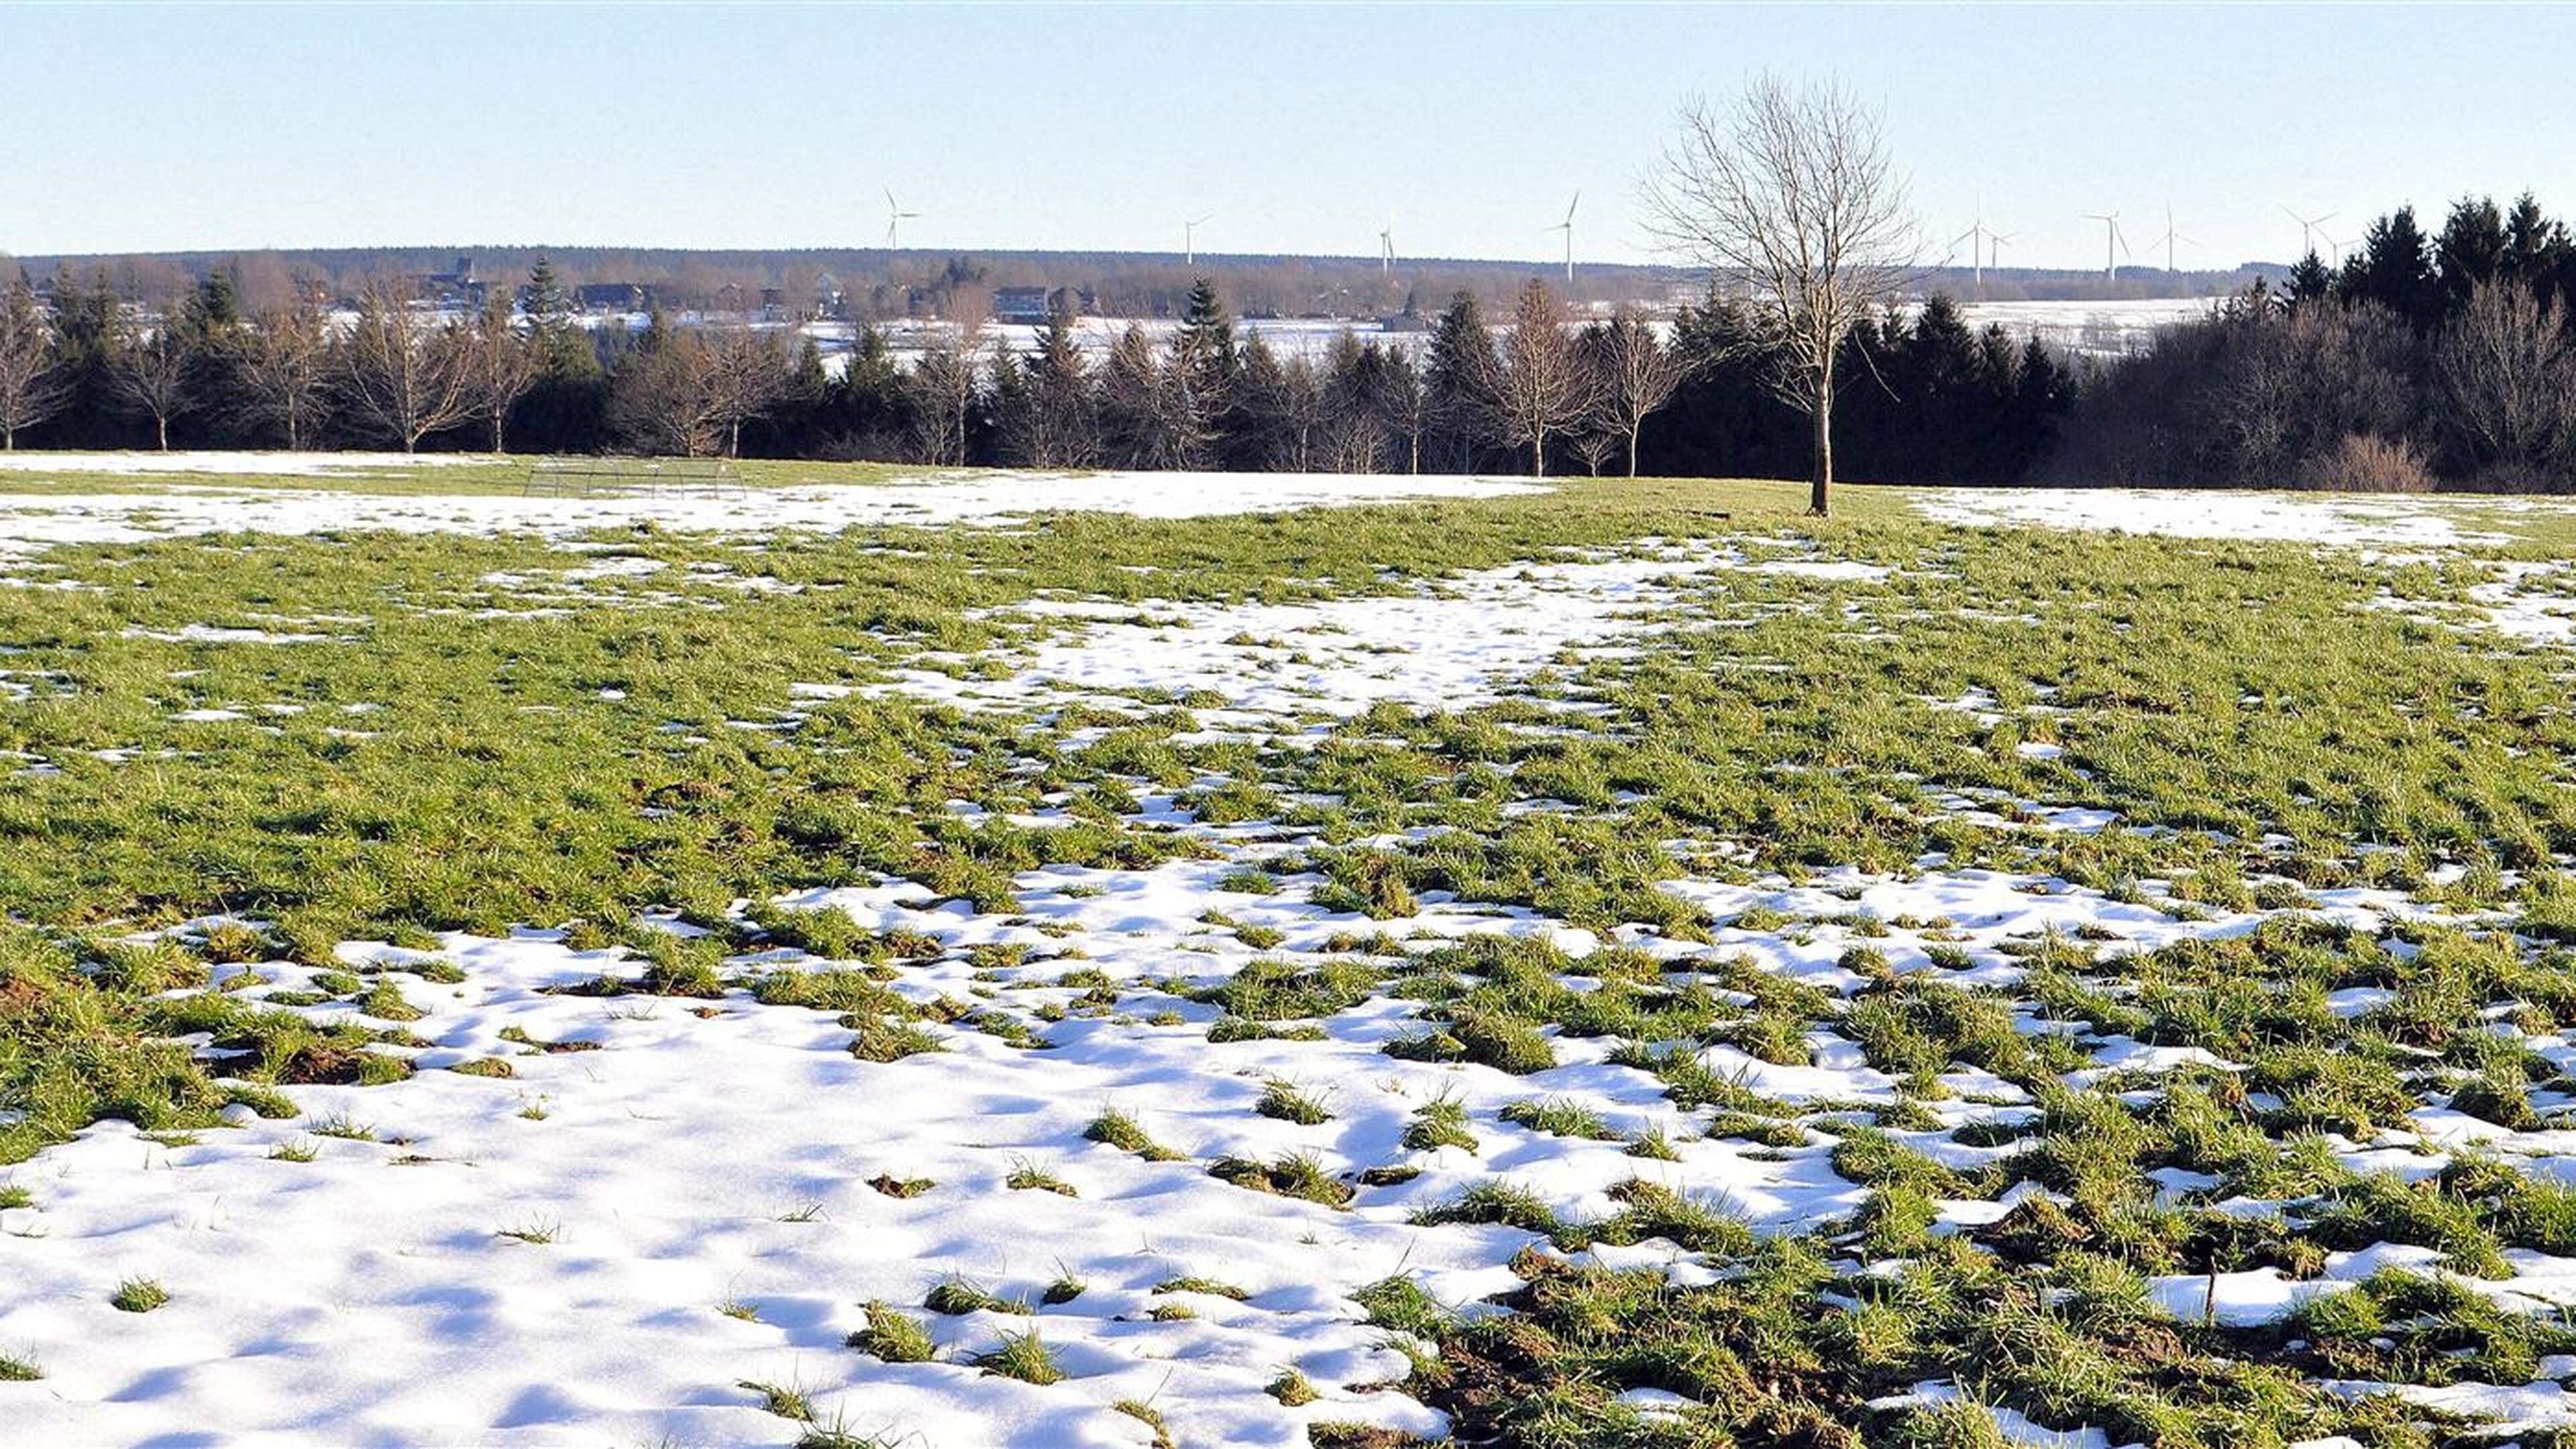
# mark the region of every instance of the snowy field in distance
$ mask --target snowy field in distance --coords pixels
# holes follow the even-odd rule
[[[1530,483],[1482,477],[1326,474],[930,472],[915,480],[770,488],[656,489],[570,498],[505,495],[373,495],[320,490],[262,491],[255,488],[95,494],[8,494],[0,477],[0,560],[71,542],[126,542],[234,530],[292,534],[375,529],[416,533],[530,532],[556,536],[651,521],[670,528],[736,534],[780,529],[831,530],[857,525],[1002,524],[1051,510],[1092,511],[1175,518],[1436,498],[1488,498],[1543,491]],[[339,459],[372,455],[267,454],[261,473],[324,473]],[[51,468],[51,460],[101,455],[21,454],[23,468]]]

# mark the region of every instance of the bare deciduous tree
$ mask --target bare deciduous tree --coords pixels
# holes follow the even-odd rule
[[[1590,333],[1590,361],[1596,372],[1596,407],[1604,431],[1625,442],[1628,477],[1637,477],[1639,442],[1643,421],[1666,404],[1689,372],[1685,357],[1658,339],[1648,318],[1632,307],[1622,307],[1609,322]]]
[[[1521,291],[1515,305],[1513,323],[1502,344],[1495,397],[1500,436],[1507,445],[1528,451],[1533,476],[1544,476],[1549,440],[1571,431],[1593,405],[1592,377],[1579,354],[1561,301],[1541,282],[1533,278]]]
[[[905,383],[924,462],[963,466],[968,459],[968,428],[975,404],[978,381],[977,357],[982,350],[989,311],[989,294],[981,287],[961,286],[951,291],[947,307],[950,335],[945,343],[933,345],[922,354]]]
[[[69,395],[55,358],[49,326],[22,271],[0,298],[0,450],[14,451],[17,433],[54,415]]]
[[[2453,428],[2481,463],[2512,471],[2546,465],[2576,448],[2576,350],[2559,299],[2543,300],[2519,280],[2500,276],[2478,283],[2460,314],[2443,335],[2435,356]]]
[[[264,421],[283,430],[289,449],[303,449],[326,411],[331,387],[325,324],[319,312],[307,304],[291,303],[258,316],[242,346],[237,376],[249,411]]]
[[[471,420],[475,412],[470,350],[453,325],[433,325],[414,315],[406,291],[381,282],[362,289],[357,321],[337,352],[335,374],[344,403],[362,427],[399,443],[406,453],[416,452],[421,439]]]
[[[1605,428],[1596,427],[1576,433],[1569,446],[1574,455],[1585,464],[1590,475],[1597,478],[1601,475],[1604,464],[1617,453],[1621,442],[1620,435]]]
[[[173,301],[159,308],[159,321],[149,326],[138,323],[120,325],[110,355],[109,378],[117,396],[127,407],[153,421],[158,451],[169,451],[169,422],[186,408],[191,400],[194,357],[185,336],[174,323],[180,312],[180,303]]]
[[[794,389],[792,361],[771,334],[736,325],[709,334],[699,350],[705,362],[701,382],[706,416],[721,430],[728,456],[740,456],[741,429],[746,422],[769,415]]]
[[[1778,395],[1810,415],[1813,428],[1812,513],[1826,513],[1832,479],[1832,414],[1838,354],[1852,329],[1894,299],[1913,273],[1920,241],[1877,116],[1838,84],[1829,82],[1797,87],[1765,75],[1723,112],[1695,99],[1683,107],[1678,132],[1644,191],[1649,226],[1667,250],[1717,274],[1738,277],[1750,288],[1749,311],[1775,368]]]
[[[512,408],[532,389],[542,369],[542,360],[532,341],[515,327],[511,297],[507,289],[495,289],[473,327],[458,338],[467,353],[466,372],[473,413],[489,425],[491,449],[496,454],[503,451],[506,425]]]

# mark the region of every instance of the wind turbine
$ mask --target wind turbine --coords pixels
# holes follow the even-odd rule
[[[1194,235],[1196,227],[1212,219],[1212,214],[1192,220],[1185,221],[1185,266],[1194,266]]]
[[[898,250],[899,222],[904,219],[917,219],[921,213],[902,211],[889,187],[885,192],[888,205],[888,225],[886,235],[886,246],[889,251]]]
[[[2301,226],[2303,238],[2303,254],[2314,252],[2317,229],[2323,222],[2333,219],[2336,213],[2329,212],[2314,218],[2301,217],[2286,206],[2281,206],[2282,210]],[[2328,245],[2332,245],[2331,237]]]
[[[1969,241],[1974,283],[1978,289],[1982,289],[1983,243],[1991,235],[1982,226],[1981,211],[1970,230],[1953,239],[1948,245],[1948,254],[1954,257],[1959,240]]]
[[[2201,246],[2195,239],[2179,235],[2175,228],[2172,207],[2167,205],[2167,232],[2150,246],[2161,244],[2167,251],[2167,272],[2178,273],[2175,257],[2176,243]]]
[[[2128,253],[2129,249],[2119,226],[2117,213],[2101,214],[2081,214],[2087,219],[2100,220],[2106,223],[2106,280],[2116,280],[2117,255]]]
[[[1391,214],[1378,235],[1381,245],[1381,261],[1382,275],[1390,275],[1394,254],[1391,237],[1392,229]]]
[[[1566,280],[1570,287],[1574,277],[1571,224],[1580,196],[1579,190],[1574,193],[1564,220],[1560,223],[1545,227],[1542,231],[1562,231],[1565,235],[1565,270]]]
[[[1999,269],[2000,246],[2017,239],[2018,234],[2005,234],[1987,233],[1987,240],[1989,251],[1988,267]]]

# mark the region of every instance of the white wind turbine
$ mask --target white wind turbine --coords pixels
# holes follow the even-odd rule
[[[2119,225],[2118,213],[2101,214],[2081,214],[2087,219],[2104,221],[2106,228],[2106,280],[2116,280],[2117,256],[2128,253],[2129,249]]]
[[[1988,268],[1999,269],[2000,250],[2003,245],[2017,239],[2018,234],[2008,234],[1988,233],[1987,240],[1989,253]]]
[[[1196,228],[1212,219],[1213,213],[1191,220],[1185,221],[1184,227],[1185,235],[1185,266],[1194,266],[1195,261],[1194,238]]]
[[[2329,212],[2313,218],[2303,217],[2286,206],[2281,206],[2282,210],[2301,226],[2303,241],[2303,255],[2316,251],[2315,239],[2323,222],[2333,219],[2336,213]],[[2329,246],[2333,244],[2329,237]]]
[[[1574,278],[1574,268],[1572,242],[1572,220],[1579,202],[1580,195],[1579,190],[1574,194],[1563,222],[1543,228],[1543,231],[1560,231],[1564,233],[1565,245],[1565,273],[1567,284],[1571,284]]]
[[[1392,222],[1390,214],[1378,235],[1381,246],[1381,263],[1382,275],[1390,275],[1395,254],[1392,243]]]
[[[1974,285],[1981,290],[1984,252],[1983,243],[1992,235],[1982,225],[1981,210],[1970,230],[1953,239],[1948,245],[1948,254],[1954,257],[1960,241],[1968,241],[1971,258]]]
[[[886,246],[889,251],[898,250],[899,222],[905,219],[916,219],[922,214],[901,209],[889,187],[885,192],[888,208],[888,224],[886,234]]]
[[[2167,272],[2178,273],[2176,262],[2175,248],[2177,243],[2200,247],[2200,243],[2193,239],[2179,234],[2175,228],[2172,207],[2167,204],[2167,229],[2164,235],[2150,246],[2162,245],[2167,253]]]

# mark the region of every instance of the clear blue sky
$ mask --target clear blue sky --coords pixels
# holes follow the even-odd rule
[[[2341,213],[2326,229],[2343,238],[2400,201],[2436,213],[2460,192],[2537,190],[2555,210],[2576,210],[2576,7],[1266,7],[1261,6],[327,6],[0,8],[0,250],[25,253],[445,242],[742,246],[875,244],[888,185],[923,218],[905,225],[907,246],[1178,249],[1183,218],[1211,212],[1204,250],[1369,252],[1386,213],[1405,254],[1546,257],[1559,243],[1541,232],[1580,187],[1579,255],[1647,260],[1634,194],[1683,93],[1727,91],[1754,70],[1837,75],[1882,105],[1935,249],[1983,208],[2013,264],[2099,265],[2101,228],[2078,213],[2116,209],[2142,255],[2171,203],[2203,266],[2293,256],[2298,232],[2278,208]]]

